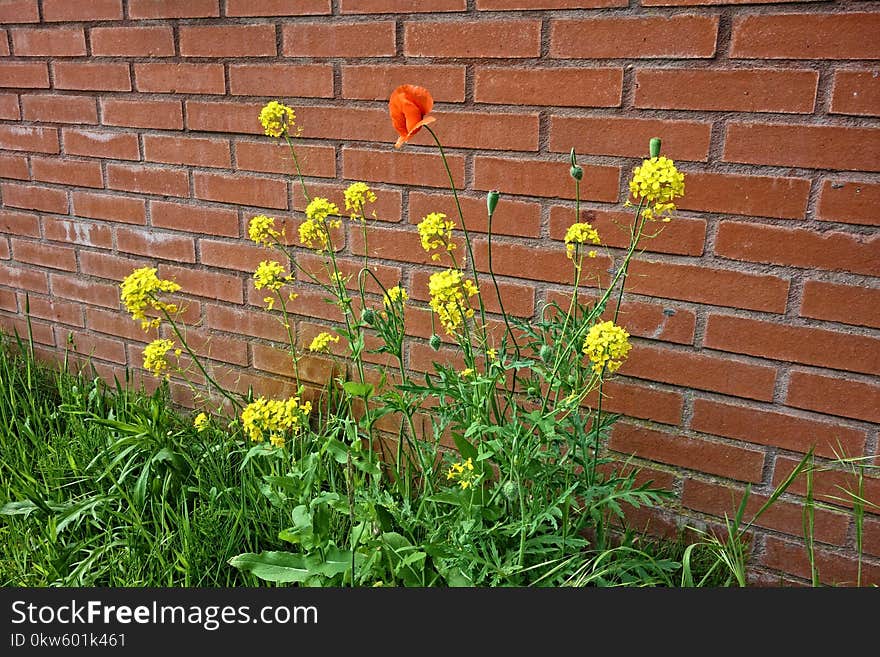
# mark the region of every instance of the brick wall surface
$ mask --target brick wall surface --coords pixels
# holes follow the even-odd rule
[[[271,98],[293,105],[304,130],[300,150],[308,182],[316,192],[334,195],[350,180],[368,180],[380,197],[380,218],[370,242],[384,281],[402,282],[420,300],[430,263],[417,247],[415,224],[428,211],[453,212],[444,172],[426,134],[395,152],[386,98],[401,83],[423,84],[434,94],[436,122],[476,238],[477,266],[484,266],[484,191],[501,189],[494,258],[509,309],[525,317],[564,292],[570,269],[561,239],[575,215],[567,152],[575,146],[585,171],[583,208],[613,247],[629,173],[655,135],[688,178],[678,217],[634,262],[621,319],[635,337],[631,357],[608,388],[608,408],[627,416],[614,428],[609,447],[631,455],[678,495],[669,512],[651,514],[655,528],[681,517],[716,524],[750,484],[757,507],[814,443],[818,457],[877,456],[880,421],[880,212],[880,3],[867,1],[652,0],[0,0],[0,328],[21,331],[27,294],[36,340],[47,353],[60,353],[72,340],[107,376],[140,367],[145,336],[118,306],[118,281],[136,266],[152,265],[184,285],[194,346],[215,360],[227,382],[273,394],[286,389],[289,369],[272,345],[284,340],[279,325],[262,312],[248,275],[264,254],[245,240],[247,219],[265,211],[294,227],[303,207],[280,147],[262,134],[256,113]],[[800,537],[804,487],[800,481],[754,529],[754,565],[767,582],[800,581],[809,574]],[[816,512],[817,552],[824,580],[850,583],[855,577],[855,525],[839,497],[852,480],[838,471],[816,474],[817,493],[836,505]],[[313,334],[335,316],[304,284],[296,308],[303,335]],[[412,312],[410,366],[423,370],[436,355],[423,342],[431,327],[422,301]],[[866,523],[864,578],[880,583],[880,518]],[[362,239],[352,231],[341,258],[355,267]],[[880,478],[869,478],[865,496],[880,504]],[[596,260],[602,270],[623,250],[611,248]],[[328,371],[313,362],[314,379]]]

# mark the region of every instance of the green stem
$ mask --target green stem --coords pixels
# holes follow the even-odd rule
[[[291,153],[302,191],[304,196],[309,203],[312,200],[306,188],[303,175],[300,166],[299,161],[289,135],[285,130],[284,136]]]

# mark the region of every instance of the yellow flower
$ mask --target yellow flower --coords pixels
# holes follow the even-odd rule
[[[284,447],[286,435],[299,432],[304,428],[311,409],[311,402],[301,402],[299,397],[293,397],[286,400],[268,400],[263,397],[259,397],[244,408],[241,415],[242,425],[249,438],[254,442],[264,442],[267,438],[275,447]]]
[[[338,343],[340,339],[338,335],[333,335],[327,332],[321,332],[313,338],[309,346],[309,350],[313,352],[329,352],[330,344],[333,343]]]
[[[457,247],[451,240],[453,230],[455,226],[454,222],[446,220],[446,215],[442,213],[429,213],[418,225],[418,229],[422,246],[427,253],[436,248],[442,248],[449,252],[453,250]],[[436,253],[431,256],[432,260],[436,261],[440,260],[441,255]]]
[[[157,377],[162,375],[169,376],[168,372],[169,364],[167,360],[167,352],[174,348],[174,342],[169,339],[155,339],[145,347],[143,354],[144,358],[143,365],[144,369],[152,372]],[[179,351],[174,352],[179,356]]]
[[[295,114],[293,109],[276,101],[271,101],[261,109],[259,116],[259,120],[263,127],[266,135],[274,137],[280,137],[286,134],[290,135],[290,130],[295,124]]]
[[[210,423],[209,419],[204,412],[200,412],[194,420],[193,425],[199,433],[209,428]]]
[[[576,245],[589,243],[596,244],[600,244],[600,238],[598,232],[593,228],[591,224],[583,222],[573,224],[567,229],[564,240],[566,245],[567,258],[572,259],[576,249]]]
[[[663,156],[645,159],[642,164],[634,169],[632,178],[629,184],[631,194],[637,201],[641,199],[643,206],[642,214],[647,219],[661,218],[672,213],[675,209],[674,200],[684,195],[684,175],[677,170],[673,161]]]
[[[583,343],[583,352],[588,358],[592,364],[592,370],[597,374],[601,374],[605,371],[612,373],[619,369],[631,348],[628,338],[629,334],[621,327],[610,321],[605,321],[591,327]]]
[[[434,273],[430,276],[429,283],[430,305],[437,314],[441,323],[450,335],[462,325],[465,318],[471,318],[474,314],[474,310],[467,304],[467,299],[477,294],[478,291],[473,281],[464,278],[460,270],[450,269]]]
[[[350,219],[365,219],[365,207],[366,203],[374,203],[377,197],[370,189],[366,183],[360,182],[354,182],[344,191],[345,204],[346,210],[350,210]]]
[[[336,205],[325,198],[319,197],[315,197],[308,205],[305,211],[307,218],[314,221],[324,221],[328,215],[339,215],[339,210]]]
[[[124,279],[121,284],[121,299],[127,311],[131,314],[133,319],[141,321],[141,325],[144,330],[158,326],[161,321],[157,318],[147,318],[145,314],[147,310],[165,311],[169,314],[175,314],[178,310],[177,305],[167,303],[160,300],[157,295],[162,292],[173,293],[181,289],[179,285],[172,281],[160,279],[156,276],[157,269],[145,267],[135,270]]]
[[[497,353],[496,349],[492,348],[491,348],[486,351],[486,354],[489,361],[496,361],[497,359]]]
[[[320,253],[328,248],[328,244],[327,230],[317,222],[307,218],[299,227],[299,232],[300,240],[306,247],[313,248]]]
[[[283,235],[283,231],[279,232],[274,228],[276,220],[265,215],[258,215],[251,218],[249,225],[248,231],[250,239],[259,245],[267,246],[271,246]]]
[[[467,461],[452,464],[447,473],[447,480],[457,481],[460,486],[463,490],[473,485],[476,481],[476,477],[471,457],[466,460]]]
[[[391,308],[395,303],[399,303],[402,307],[409,298],[407,293],[404,288],[403,288],[398,285],[388,289],[385,295],[383,295],[383,303],[386,308]]]
[[[284,285],[293,281],[293,276],[286,274],[284,269],[280,263],[276,261],[261,261],[253,274],[254,286],[257,290],[265,288],[269,290],[276,291]]]
[[[462,378],[467,378],[473,375],[475,371],[471,368],[464,368],[466,369],[462,370],[460,374]]]
[[[339,219],[327,221],[328,216],[340,214],[337,206],[325,198],[315,197],[308,205],[305,211],[307,220],[300,225],[299,229],[300,241],[308,247],[316,249],[319,253],[327,249],[329,245],[329,229],[341,227],[341,223]]]

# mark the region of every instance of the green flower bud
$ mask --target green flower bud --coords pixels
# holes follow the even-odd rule
[[[570,167],[570,176],[579,182],[583,177],[583,171],[582,167],[578,166],[574,166]]]
[[[540,349],[539,353],[540,357],[544,362],[548,362],[551,359],[553,352],[552,348],[548,345],[544,344]]]
[[[490,190],[487,195],[487,206],[489,218],[493,215],[497,205],[500,197],[500,193],[496,190]]]
[[[369,308],[362,309],[361,318],[362,322],[367,325],[372,325],[375,318],[375,314],[373,310]]]
[[[516,484],[512,481],[507,480],[502,486],[502,495],[509,501],[515,501],[517,498],[518,489]]]
[[[440,349],[441,343],[441,339],[438,335],[432,334],[429,340],[430,347],[436,351]]]
[[[649,152],[651,158],[659,157],[661,146],[661,138],[651,138],[649,144]]]

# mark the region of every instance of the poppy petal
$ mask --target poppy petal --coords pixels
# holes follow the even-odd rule
[[[433,107],[433,99],[429,91],[422,87],[414,85],[404,85],[405,92],[409,100],[418,106],[423,115],[430,113]]]

